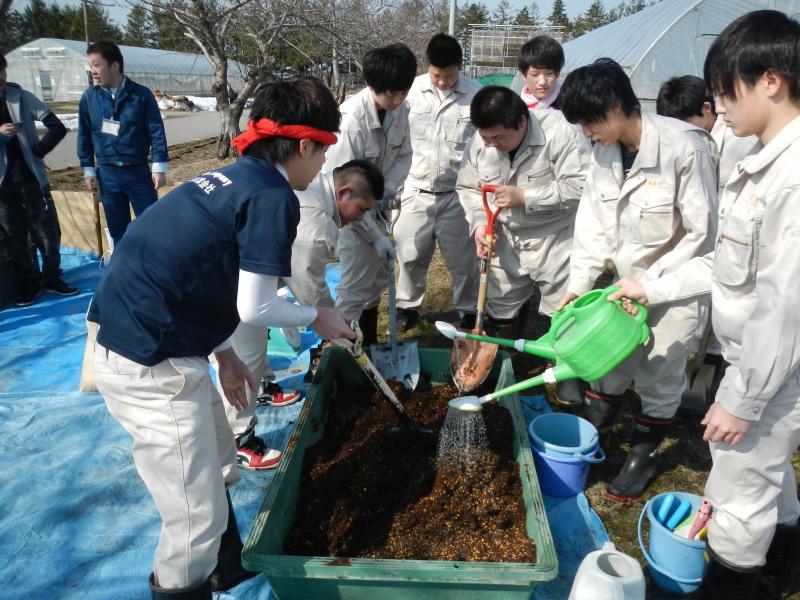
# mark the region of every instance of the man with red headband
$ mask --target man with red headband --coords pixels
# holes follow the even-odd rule
[[[207,356],[214,352],[226,401],[240,409],[247,405],[247,387],[255,389],[255,380],[227,341],[240,321],[261,327],[311,325],[323,338],[354,337],[346,322],[335,309],[291,304],[277,297],[278,278],[290,276],[291,250],[301,210],[293,189],[305,189],[322,166],[327,147],[335,142],[341,115],[329,90],[316,79],[302,78],[268,85],[255,99],[247,132],[233,142],[241,154],[235,164],[203,174],[181,185],[138,217],[128,229],[95,293],[87,318],[99,325],[94,352],[94,367],[98,387],[112,416],[133,436],[133,460],[163,520],[149,583],[153,599],[211,599],[213,590],[226,590],[253,574],[241,569],[241,541],[227,488],[239,480],[234,441],[221,401],[209,374]]]

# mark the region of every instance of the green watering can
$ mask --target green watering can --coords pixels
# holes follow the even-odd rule
[[[473,334],[460,331],[447,322],[437,321],[436,328],[449,339],[462,338],[471,339],[495,344],[556,361],[554,366],[545,370],[542,374],[484,396],[466,396],[452,400],[450,406],[463,410],[478,411],[483,403],[539,385],[578,378],[588,381],[599,380],[618,366],[639,346],[648,340],[650,333],[647,323],[648,309],[634,301],[639,313],[635,317],[622,308],[620,299],[610,303],[607,297],[618,290],[618,286],[611,286],[602,290],[591,290],[552,315],[550,331],[537,340],[511,340]]]

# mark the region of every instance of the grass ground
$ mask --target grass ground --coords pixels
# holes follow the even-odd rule
[[[678,490],[702,495],[705,481],[711,464],[708,446],[702,439],[703,429],[698,418],[678,417],[672,430],[662,447],[661,472],[653,481],[642,499],[623,504],[608,498],[605,493],[606,483],[615,477],[625,460],[627,452],[627,436],[632,427],[632,415],[637,408],[633,394],[624,406],[622,418],[616,427],[606,462],[592,468],[585,495],[602,520],[618,550],[635,557],[644,566],[645,561],[639,549],[637,538],[637,520],[646,500],[662,492]],[[451,347],[450,342],[438,333],[432,323],[439,319],[455,321],[458,317],[452,303],[452,280],[438,250],[428,271],[428,287],[421,309],[422,318],[419,324],[401,337],[405,339],[416,339],[420,347]],[[215,155],[215,140],[210,139],[169,147],[172,159],[169,179],[170,183],[182,181],[232,161],[217,159]],[[50,172],[52,189],[81,189],[82,180],[78,167]],[[525,355],[517,355],[512,358],[517,379],[527,378],[543,369],[544,361]],[[531,316],[524,332],[526,338],[536,338],[545,333],[549,325],[548,320]],[[388,326],[385,293],[379,314],[379,332],[385,332]],[[800,600],[800,577],[795,577],[791,599]],[[548,390],[534,390],[529,393],[547,393],[552,409],[559,410]],[[793,462],[796,474],[800,477],[800,460],[796,452]],[[532,305],[530,315],[536,315],[536,307]]]

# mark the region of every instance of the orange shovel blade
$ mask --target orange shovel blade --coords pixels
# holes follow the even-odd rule
[[[459,338],[455,340],[450,359],[452,379],[461,392],[468,392],[477,388],[485,381],[492,369],[498,349],[498,345],[478,341]],[[485,335],[482,331],[475,331],[474,333]]]

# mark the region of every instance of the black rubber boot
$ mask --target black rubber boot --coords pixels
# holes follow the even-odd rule
[[[717,555],[711,546],[707,544],[706,551],[709,561],[708,568],[703,580],[698,598],[705,600],[762,600],[761,596],[756,596],[756,587],[762,567],[741,568],[726,562]]]
[[[580,380],[572,379],[573,380],[557,381],[555,388],[555,394],[556,400],[559,404],[567,409],[579,409],[584,403],[585,385]]]
[[[417,325],[420,317],[419,312],[415,309],[411,309],[397,308],[397,327],[398,333],[405,333]]]
[[[363,335],[363,346],[367,347],[367,346],[377,343],[377,333],[378,307],[363,310],[358,322]]]
[[[258,573],[248,571],[243,568],[241,562],[241,555],[243,547],[229,493],[226,491],[228,506],[228,522],[227,527],[222,537],[218,554],[218,560],[217,565],[209,578],[211,590],[215,592],[229,590],[243,581],[257,575]]]
[[[520,319],[517,317],[510,319],[498,319],[487,316],[484,328],[488,336],[493,337],[497,337],[514,340],[518,339],[521,335],[521,326]]]
[[[766,563],[763,568],[758,583],[758,598],[766,600],[780,600],[788,590],[800,556],[800,526],[778,525],[766,557]]]
[[[610,394],[605,394],[588,389],[584,394],[582,417],[590,422],[597,429],[602,441],[604,437],[607,439],[613,426],[617,421],[625,394],[614,395]]]
[[[631,439],[628,457],[619,474],[609,485],[607,489],[607,495],[617,500],[626,501],[640,497],[650,481],[657,474],[658,462],[658,448],[663,440],[668,429],[672,423],[672,419],[657,419],[638,414],[634,419],[634,427]]]
[[[148,581],[151,592],[151,598],[154,600],[212,600],[212,592],[209,580],[203,582],[192,587],[176,589],[167,589],[156,586],[154,582],[154,574],[151,573]]]
[[[471,331],[474,329],[476,321],[476,313],[464,313],[460,320],[459,325],[459,329],[463,331]]]

